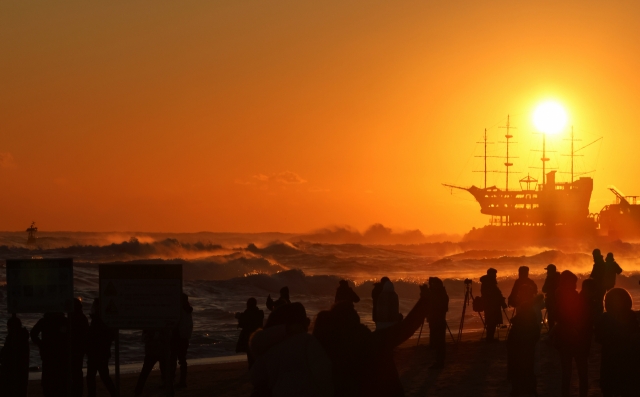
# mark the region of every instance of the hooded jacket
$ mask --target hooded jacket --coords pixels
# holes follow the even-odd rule
[[[379,296],[378,299],[376,311],[376,322],[390,323],[399,321],[399,301],[398,296],[395,292],[393,283],[391,281],[387,281],[382,287],[382,291]]]

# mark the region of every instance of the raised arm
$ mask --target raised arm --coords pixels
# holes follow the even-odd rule
[[[423,323],[427,313],[428,305],[428,301],[427,297],[428,291],[426,284],[419,287],[421,291],[420,298],[408,315],[399,323],[387,329],[374,332],[374,335],[380,331],[381,342],[384,348],[393,348],[399,345],[411,337],[415,332]]]

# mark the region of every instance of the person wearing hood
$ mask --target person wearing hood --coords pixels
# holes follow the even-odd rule
[[[594,262],[590,276],[590,278],[595,280],[597,290],[600,301],[603,302],[606,291],[605,284],[606,264],[600,250],[596,248],[592,252],[593,260]],[[600,303],[599,307],[599,311],[601,314],[604,310],[603,303]]]
[[[638,376],[640,372],[640,363],[637,359],[640,355],[640,324],[636,314],[632,309],[632,298],[626,290],[619,288],[614,288],[607,293],[605,300],[606,313],[602,314],[599,321],[596,325],[596,341],[602,345],[601,358],[600,386],[604,397],[620,396],[624,397],[637,396],[640,389],[640,382]]]
[[[11,318],[7,321],[7,334],[4,345],[0,351],[0,387],[5,396],[26,397],[27,395],[29,372],[29,355],[30,351],[29,342],[29,333],[22,325],[21,321],[14,313]]]
[[[420,298],[413,308],[403,320],[389,327],[372,331],[360,321],[360,317],[351,302],[339,302],[334,304],[331,310],[319,312],[314,325],[313,333],[324,347],[332,363],[336,397],[360,397],[373,396],[400,397],[404,396],[404,390],[394,361],[394,349],[412,336],[423,323],[429,309],[428,300],[429,291],[426,285],[420,285]]]
[[[355,304],[359,302],[360,300],[359,296],[355,292],[348,284],[348,280],[340,280],[338,288],[337,288],[334,302],[345,301],[351,302]]]
[[[497,326],[503,324],[502,309],[507,307],[506,303],[501,291],[498,287],[497,278],[497,270],[492,268],[487,270],[487,274],[480,278],[481,286],[481,298],[483,303],[485,315],[485,325],[487,333],[486,339],[489,343],[495,341],[495,331]]]
[[[436,362],[429,368],[436,369],[440,369],[444,368],[446,349],[446,332],[447,328],[446,315],[448,308],[449,298],[442,280],[436,277],[429,277],[428,309],[426,317],[429,324],[430,334],[430,346],[436,350]]]
[[[74,310],[69,316],[71,339],[71,363],[72,389],[72,396],[81,397],[83,393],[84,383],[83,365],[86,348],[87,335],[89,327],[89,323],[87,318],[83,312],[81,299],[76,298],[73,300]]]
[[[256,397],[268,396],[275,397],[301,396],[306,397],[330,397],[334,395],[331,364],[325,351],[316,338],[308,332],[310,321],[302,304],[297,302],[281,306],[278,310],[271,312],[264,329],[255,331],[250,341],[250,348],[256,358],[251,374],[251,380],[254,389],[251,396]]]
[[[395,324],[403,318],[399,311],[399,299],[397,294],[394,289],[394,285],[391,281],[387,281],[383,286],[377,302],[376,315],[376,329],[381,329],[389,327]]]
[[[377,311],[378,299],[382,291],[383,287],[385,283],[390,281],[387,276],[381,278],[380,282],[374,283],[374,287],[371,294],[372,300],[372,319],[374,323],[377,323]]]
[[[112,343],[115,338],[115,332],[106,325],[102,320],[100,312],[100,298],[95,298],[92,305],[90,314],[91,320],[87,335],[87,344],[86,348],[87,362],[87,371],[86,378],[88,397],[95,397],[97,388],[96,379],[96,374],[99,374],[102,382],[107,389],[111,397],[115,397],[117,393],[115,386],[109,374],[109,360],[111,356],[111,347]]]
[[[545,305],[547,312],[547,322],[549,331],[551,331],[555,325],[557,316],[556,299],[555,295],[559,277],[556,266],[554,264],[550,264],[544,269],[548,272],[541,291],[545,294]]]
[[[69,373],[69,324],[68,320],[63,313],[45,313],[43,317],[35,324],[30,333],[31,338],[34,343],[39,349],[42,362],[42,370],[41,383],[44,397],[55,396],[66,396],[72,393],[67,393],[67,389]]]
[[[529,267],[525,266],[521,266],[519,269],[519,277],[515,281],[511,292],[507,300],[509,306],[516,308],[520,303],[517,299],[524,299],[529,300],[536,296],[538,292],[538,288],[534,281],[529,278]],[[527,286],[524,290],[529,292],[531,296],[525,296],[520,294],[520,290],[526,285]]]
[[[270,295],[268,297],[266,303],[267,308],[271,311],[273,311],[284,305],[292,303],[290,301],[289,289],[286,285],[280,289],[280,297],[274,302]]]
[[[257,330],[263,327],[264,319],[264,311],[257,308],[257,301],[254,297],[247,299],[246,309],[243,313],[238,312],[235,316],[238,321],[238,328],[242,329],[239,336],[236,347],[236,353],[246,352],[249,369],[252,368],[254,361],[253,355],[248,347],[250,336]]]
[[[561,396],[566,397],[571,395],[572,362],[575,360],[579,378],[579,392],[581,397],[586,397],[588,392],[588,358],[592,334],[589,309],[585,300],[576,290],[578,277],[570,271],[566,270],[561,273],[556,294],[558,315],[554,338],[554,343],[560,354],[562,373],[562,385]]]
[[[176,372],[178,362],[180,367],[180,379],[176,387],[181,388],[187,387],[186,381],[187,379],[187,363],[186,358],[190,340],[193,330],[193,321],[192,317],[193,309],[189,302],[187,294],[182,293],[181,298],[181,311],[179,323],[172,333],[170,361],[170,381],[173,382]]]

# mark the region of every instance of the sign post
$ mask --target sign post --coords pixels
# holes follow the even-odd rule
[[[106,325],[117,330],[116,339],[115,363],[116,371],[116,386],[119,394],[119,329],[142,329],[173,328],[178,325],[181,309],[182,279],[182,264],[152,264],[146,265],[112,264],[99,266],[99,284],[101,307],[101,317]]]

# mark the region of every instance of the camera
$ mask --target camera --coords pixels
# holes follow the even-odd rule
[[[466,285],[472,284],[472,280],[468,278],[467,277],[464,281],[464,284],[468,284]]]

